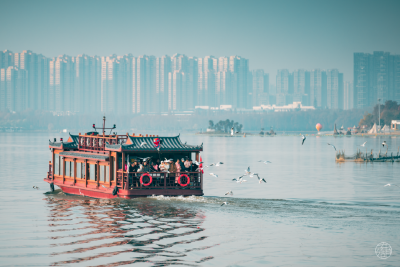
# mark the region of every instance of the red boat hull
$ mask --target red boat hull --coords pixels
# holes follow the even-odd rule
[[[61,183],[56,180],[53,184],[59,186],[64,193],[89,197],[96,198],[108,199],[115,198],[123,198],[128,199],[140,197],[145,197],[154,195],[173,196],[191,196],[193,195],[198,196],[202,196],[203,194],[202,190],[182,189],[172,189],[168,188],[164,189],[145,189],[127,190],[119,189],[117,195],[112,195],[113,188],[93,188],[83,187],[78,185]],[[54,182],[50,179],[45,178],[44,181],[49,183]]]

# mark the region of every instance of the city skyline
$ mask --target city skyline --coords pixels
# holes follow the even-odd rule
[[[303,106],[313,106],[317,108],[340,109],[363,108],[373,106],[378,98],[383,101],[392,100],[400,102],[400,56],[381,51],[375,51],[371,54],[354,52],[354,69],[358,80],[356,89],[352,86],[353,82],[346,81],[342,72],[337,69],[298,69],[291,72],[287,69],[277,69],[276,86],[270,84],[270,75],[262,69],[249,69],[250,60],[239,56],[220,57],[208,56],[203,58],[191,57],[181,54],[159,57],[143,55],[135,57],[131,54],[121,56],[113,55],[105,57],[82,55],[75,56],[61,55],[52,59],[25,49],[20,54],[7,50],[0,52],[0,108],[12,111],[21,111],[25,109],[86,113],[93,112],[109,112],[117,114],[130,113],[137,114],[184,111],[194,110],[196,108],[229,106],[233,109],[245,109],[250,110],[257,106],[275,105],[284,106],[300,101]]]

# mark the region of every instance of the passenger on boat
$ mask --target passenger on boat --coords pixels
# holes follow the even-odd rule
[[[147,161],[144,161],[142,167],[142,172],[148,173],[149,171],[150,173],[150,167],[147,163]]]
[[[185,163],[184,161],[185,171],[191,171],[189,169],[191,165],[191,161],[188,160],[190,159],[186,159]]]
[[[152,172],[159,172],[159,165],[158,167],[157,163],[150,162],[150,168]]]
[[[189,160],[190,165],[188,169],[189,172],[195,172],[197,169],[198,167],[199,166],[192,162],[194,161],[190,160],[190,162]]]
[[[185,168],[184,161],[185,161],[183,157],[179,163],[181,168],[182,173],[184,170],[185,172]]]
[[[160,171],[164,172],[168,171],[166,169],[166,164],[168,164],[163,161],[161,161],[161,164],[159,166]]]
[[[137,162],[135,161],[130,165],[129,170],[129,174],[131,179],[130,184],[135,185],[135,183],[137,188],[138,186],[138,177],[136,173],[138,172],[139,167]]]
[[[181,163],[179,159],[177,159],[176,163],[175,163],[177,171],[176,170],[175,180],[175,184],[179,183],[178,182],[178,179],[180,175],[181,169]]]
[[[171,160],[169,163],[169,180],[171,185],[173,185],[175,182],[175,178],[177,170],[176,164]]]

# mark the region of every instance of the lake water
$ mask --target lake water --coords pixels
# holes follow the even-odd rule
[[[48,140],[60,135],[37,133],[0,133],[0,175],[1,179],[0,196],[0,266],[122,266],[126,265],[149,266],[262,266],[266,265],[279,266],[400,266],[400,187],[383,187],[387,183],[399,184],[400,163],[335,163],[335,150],[326,143],[332,143],[339,149],[345,149],[346,154],[353,154],[363,142],[367,141],[366,148],[378,152],[384,139],[388,145],[388,153],[397,154],[400,143],[400,138],[380,137],[356,137],[308,136],[303,146],[300,136],[287,136],[265,137],[254,136],[230,138],[189,135],[181,135],[182,141],[191,144],[204,144],[204,151],[201,155],[205,162],[225,162],[223,166],[205,169],[204,197],[158,197],[127,200],[117,199],[105,200],[66,195],[58,190],[49,194],[49,185],[44,182],[50,156]],[[230,180],[242,174],[248,166],[267,180],[267,184],[259,184],[255,178],[246,177],[246,183],[238,184]],[[375,246],[381,242],[388,242],[393,250],[390,259],[379,259],[375,253]],[[269,160],[273,164],[263,165],[257,160]],[[233,196],[224,197],[224,192],[233,190]],[[219,174],[218,178],[210,177],[209,172]],[[229,202],[226,206],[220,206],[223,201]],[[32,189],[34,185],[39,186],[39,190]]]

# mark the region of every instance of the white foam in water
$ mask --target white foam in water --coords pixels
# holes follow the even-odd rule
[[[191,202],[210,203],[214,203],[216,202],[208,198],[205,198],[201,196],[194,196],[194,195],[186,197],[182,196],[173,197],[160,195],[156,196],[157,195],[153,195],[148,197],[153,199],[165,201],[176,201]]]

